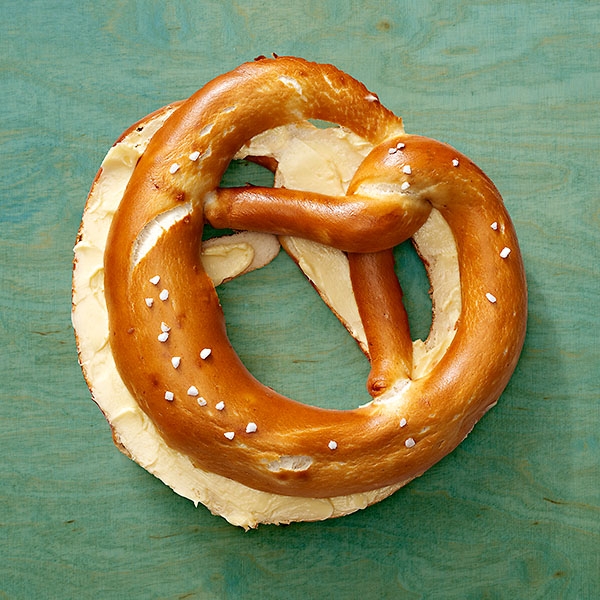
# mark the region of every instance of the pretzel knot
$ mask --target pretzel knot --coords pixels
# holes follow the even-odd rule
[[[363,502],[368,505],[419,475],[458,445],[480,417],[497,401],[516,365],[525,334],[526,292],[524,272],[514,229],[495,185],[469,159],[444,143],[405,133],[401,120],[384,107],[362,84],[332,67],[285,56],[246,64],[214,80],[179,106],[157,131],[135,167],[111,225],[104,256],[104,280],[112,354],[123,382],[168,447],[188,458],[195,470],[214,474],[276,498],[340,498],[386,490]],[[286,249],[301,263],[293,239],[309,240],[338,250],[347,268],[363,334],[356,334],[372,365],[367,385],[373,401],[351,410],[328,410],[298,403],[261,384],[248,373],[229,342],[218,297],[198,251],[206,221],[214,227],[264,232],[281,236]],[[237,152],[259,134],[310,120],[317,119],[338,124],[363,142],[363,157],[343,192],[337,195],[276,187],[219,188],[224,171]],[[425,343],[412,341],[391,249],[412,237],[427,267],[432,286],[434,312],[431,332]],[[158,223],[161,229],[149,245],[146,233]],[[219,513],[219,502],[209,499],[204,502]],[[444,294],[456,295],[450,309]]]

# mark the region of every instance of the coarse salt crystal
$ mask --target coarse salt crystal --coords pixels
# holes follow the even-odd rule
[[[411,448],[415,446],[416,442],[415,441],[412,437],[405,439],[405,445],[407,448]]]
[[[405,181],[405,182],[402,183],[401,188],[404,192],[406,190],[410,187],[410,183]]]
[[[403,142],[399,142],[396,146],[397,149],[401,149],[405,148],[405,144]]]
[[[399,423],[400,427],[405,427],[407,423],[407,422],[406,418],[402,418]]]
[[[200,152],[198,151],[194,151],[189,155],[189,159],[192,161],[196,161],[199,157],[200,156]]]
[[[510,248],[506,247],[505,247],[501,250],[500,255],[500,257],[503,258],[507,258],[511,251]]]
[[[168,299],[169,295],[169,293],[167,289],[164,289],[160,292],[159,297],[161,301],[165,301]]]
[[[181,357],[177,356],[175,356],[171,358],[171,360],[172,366],[176,369],[180,366],[181,362]]]
[[[180,166],[178,163],[174,163],[170,166],[169,171],[172,175],[173,174],[177,172],[179,170]]]
[[[484,295],[486,295],[486,297],[490,303],[496,303],[497,300],[495,296],[492,294],[488,292]]]
[[[493,230],[498,230],[498,224],[495,220],[490,226]]]
[[[337,449],[338,445],[336,441],[332,440],[330,442],[329,440],[328,446],[330,450],[334,450]]]
[[[233,440],[235,436],[235,432],[231,431],[227,431],[229,432],[225,432],[224,435],[227,439],[232,440]]]
[[[249,422],[246,427],[246,430],[245,428],[246,433],[253,433],[257,431],[257,427],[256,423],[252,422]]]
[[[207,404],[207,403],[206,399],[200,396],[197,400],[197,402],[199,406],[206,406]]]
[[[220,411],[224,410],[225,406],[225,404],[222,400],[215,405],[215,408]]]
[[[193,385],[189,387],[187,391],[187,395],[192,396],[198,396],[199,392],[197,388]]]
[[[162,342],[166,342],[168,340],[169,334],[168,332],[161,332],[157,337],[158,341]]]
[[[160,280],[160,276],[158,275],[156,275],[149,279],[150,283],[154,284],[152,285],[156,285],[158,284]]]
[[[171,328],[165,323],[163,322],[161,322],[161,331],[164,332],[169,332]]]
[[[210,348],[205,348],[201,350],[200,354],[200,358],[204,360],[209,357],[212,351]]]
[[[173,392],[169,391],[166,391],[164,395],[165,400],[169,401],[173,401],[174,400],[174,396]]]
[[[410,165],[404,165],[402,171],[406,174],[411,174],[412,172]]]
[[[452,160],[452,164],[454,167],[458,167],[459,165],[459,161],[458,159],[454,159]]]
[[[149,298],[145,298],[145,302],[146,304],[149,308],[153,306],[154,301],[153,298],[147,297]]]

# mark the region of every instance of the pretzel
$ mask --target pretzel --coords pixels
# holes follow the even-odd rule
[[[125,147],[133,153],[106,217],[110,228],[99,243],[103,258],[101,293],[108,315],[106,340],[88,345],[81,286],[91,267],[83,263],[87,232],[82,225],[75,253],[73,316],[83,369],[93,394],[112,424],[115,440],[128,455],[180,492],[239,526],[319,519],[346,514],[380,500],[421,474],[455,448],[502,393],[517,363],[525,333],[527,295],[523,266],[515,232],[498,190],[474,162],[444,143],[405,133],[402,122],[359,82],[330,65],[313,64],[295,57],[277,57],[244,64],[212,81],[187,100],[158,112],[130,129],[114,148]],[[275,234],[359,343],[372,364],[367,386],[373,401],[351,410],[328,410],[296,402],[259,383],[246,369],[228,340],[217,291],[199,251],[204,224],[258,233],[252,252]],[[219,188],[222,177],[232,158],[250,152],[265,137],[314,131],[306,122],[313,118],[342,126],[334,135],[353,146],[361,162],[338,194],[277,187]],[[391,248],[412,237],[427,267],[433,290],[433,324],[427,341],[412,341]],[[302,259],[318,248],[331,252],[353,299],[349,309],[338,307],[317,259],[307,268]],[[107,163],[96,179],[87,206],[98,204],[99,189],[111,179]],[[103,390],[100,383],[109,362],[117,374]],[[281,153],[262,152],[272,164],[281,166]],[[105,350],[102,365],[91,371],[99,351]],[[145,129],[151,130],[143,142],[135,141]],[[254,268],[269,261],[275,249]]]

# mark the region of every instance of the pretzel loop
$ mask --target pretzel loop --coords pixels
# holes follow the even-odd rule
[[[526,305],[525,281],[516,236],[497,189],[470,160],[445,144],[404,133],[401,120],[382,106],[364,86],[334,68],[290,57],[249,63],[213,81],[185,102],[155,135],[135,169],[111,227],[105,257],[105,290],[110,322],[110,346],[123,381],[170,447],[188,456],[196,467],[230,478],[252,488],[280,495],[317,498],[346,495],[397,485],[418,476],[455,447],[502,392],[516,364],[523,340]],[[307,237],[348,252],[352,282],[367,336],[372,369],[368,385],[375,401],[350,411],[327,410],[295,402],[260,384],[246,370],[228,340],[219,299],[198,255],[205,219],[217,226]],[[219,189],[219,182],[231,159],[244,143],[264,130],[308,119],[330,120],[354,132],[373,146],[342,197],[261,188]],[[414,235],[435,208],[453,231],[460,269],[462,311],[448,351],[425,377],[413,377],[412,343],[389,248]],[[151,247],[139,252],[140,237],[148,225],[170,213],[174,219]],[[512,251],[507,259],[499,256],[505,246]]]

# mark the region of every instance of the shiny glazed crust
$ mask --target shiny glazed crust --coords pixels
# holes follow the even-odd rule
[[[110,347],[121,378],[164,442],[200,469],[271,494],[294,497],[327,498],[396,487],[419,475],[458,445],[486,410],[495,404],[515,368],[523,342],[526,318],[526,282],[516,236],[500,195],[488,178],[466,157],[441,142],[405,134],[401,120],[384,108],[364,86],[333,67],[287,57],[250,62],[208,84],[176,110],[152,139],[134,171],[112,223],[104,256],[106,300],[110,319]],[[205,220],[216,226],[306,237],[347,251],[353,285],[366,333],[372,369],[368,385],[374,401],[351,411],[325,410],[297,403],[260,384],[245,369],[227,339],[222,312],[214,288],[199,259],[198,246]],[[263,131],[309,118],[340,123],[374,146],[357,171],[345,196],[336,198],[260,188],[221,190],[217,187],[230,160],[244,143]],[[452,230],[459,259],[462,309],[447,353],[424,377],[414,377],[412,345],[389,248],[413,235],[424,223],[433,207],[441,214]],[[150,222],[171,210],[181,215],[143,256],[135,261],[137,239]],[[173,356],[182,357],[177,369],[172,364]]]

